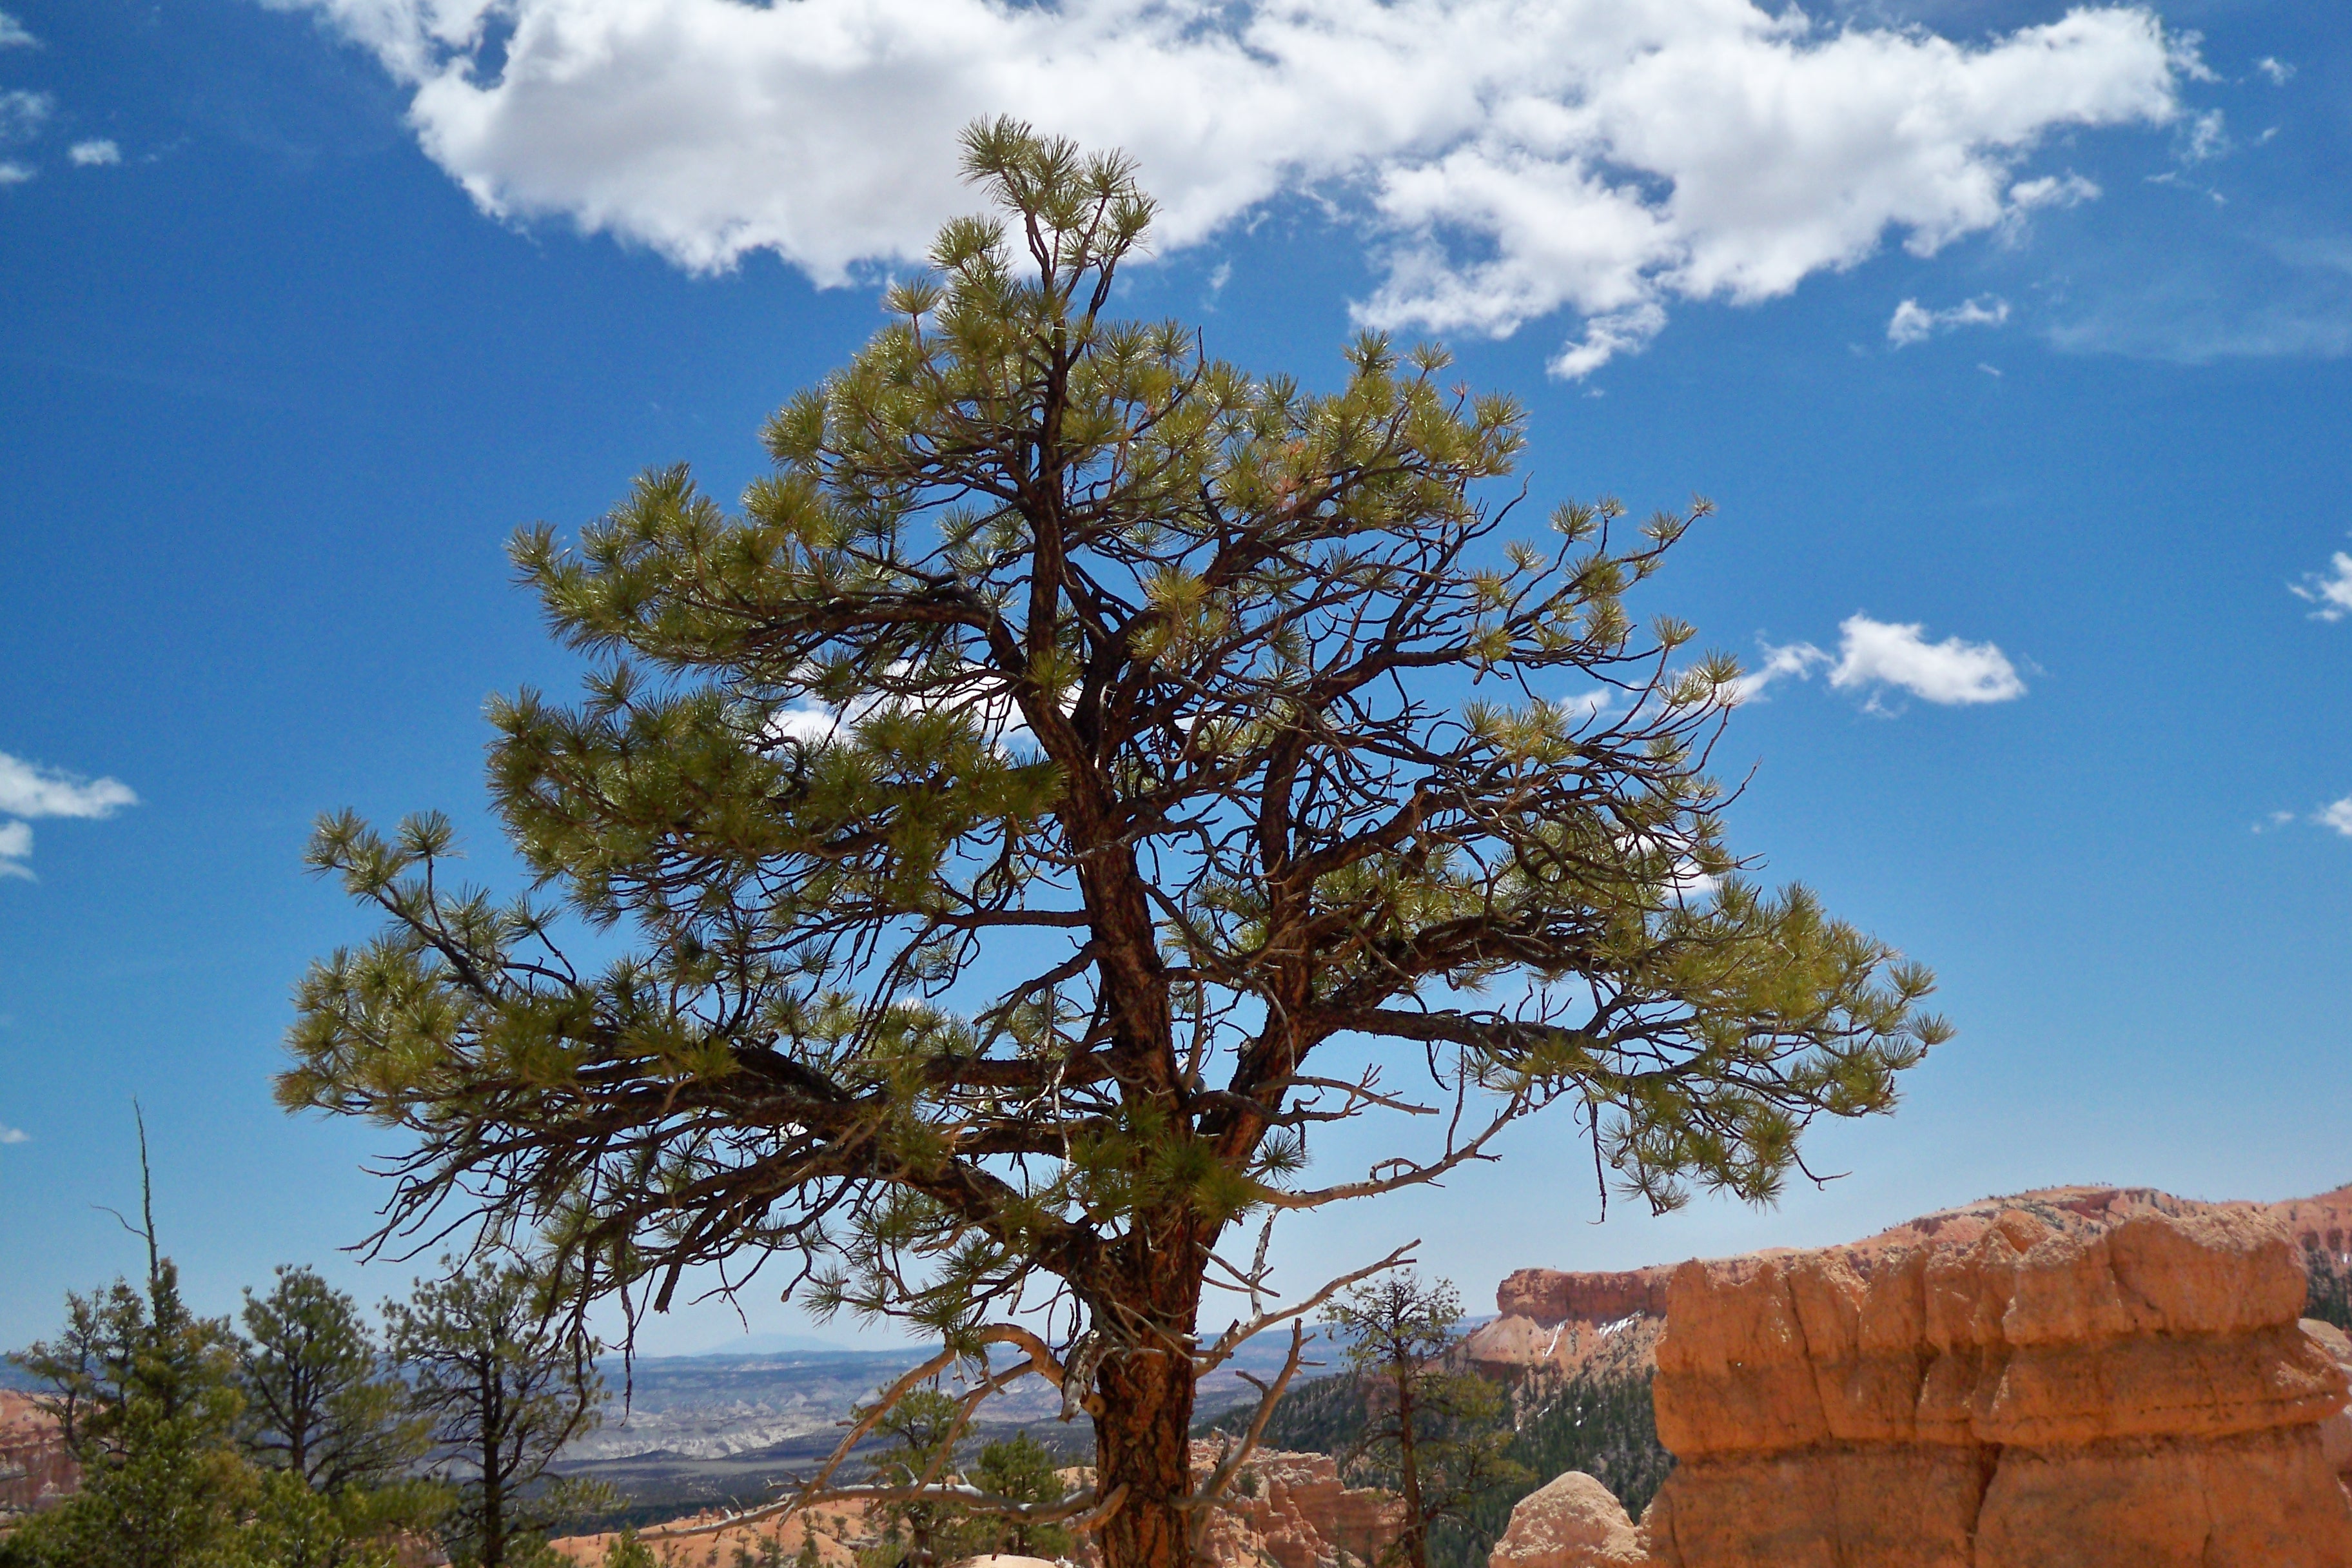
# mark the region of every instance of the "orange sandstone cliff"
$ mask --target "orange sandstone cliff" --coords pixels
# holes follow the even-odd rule
[[[1548,1488],[1525,1501],[1494,1555],[1495,1568],[2352,1568],[2352,1501],[2336,1473],[2352,1457],[2343,1337],[2297,1323],[2305,1301],[2307,1248],[2342,1258],[2352,1226],[2352,1189],[2287,1205],[2194,1204],[2145,1190],[2073,1188],[1947,1210],[1848,1247],[1684,1264],[1666,1281],[1654,1394],[1660,1439],[1680,1462],[1630,1540],[1585,1488]],[[1483,1358],[1518,1349],[1528,1365],[1561,1359],[1533,1330],[1601,1331],[1590,1312],[1654,1300],[1654,1271],[1643,1271],[1612,1295],[1598,1277],[1516,1275],[1503,1310],[1529,1325],[1489,1335]]]

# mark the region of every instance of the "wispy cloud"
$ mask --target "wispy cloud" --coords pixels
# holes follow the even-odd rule
[[[2007,300],[1986,295],[1940,310],[1927,310],[1910,298],[1901,301],[1891,317],[1886,331],[1887,340],[1898,349],[1923,342],[1938,333],[1967,326],[1998,326],[2006,322],[2011,311]]]
[[[26,142],[35,138],[54,110],[55,101],[51,94],[24,89],[12,89],[0,93],[0,143]]]
[[[0,1124],[0,1146],[22,1144],[30,1142],[30,1135],[16,1128],[4,1124]]]
[[[11,161],[0,160],[0,186],[13,185],[29,181],[36,177],[37,171],[26,165]]]
[[[1162,205],[1162,249],[1195,245],[1284,195],[1323,195],[1353,205],[1381,279],[1355,310],[1367,323],[1500,335],[1559,313],[1576,319],[1552,368],[1572,377],[1649,342],[1677,301],[1772,300],[1897,240],[1917,256],[2003,226],[2061,190],[2023,166],[2037,148],[2080,127],[2170,124],[2196,51],[2142,5],[2084,5],[2050,23],[1964,43],[1916,28],[1834,25],[1751,0],[1242,0],[1144,5],[1132,0],[804,0],[772,5],[698,0],[274,0],[320,13],[414,91],[408,116],[423,148],[491,215],[514,220],[551,215],[642,243],[691,270],[718,270],[766,248],[828,286],[923,253],[939,222],[972,205],[949,155],[960,125],[1007,110],[1096,148],[1126,148]]]
[[[1763,662],[1739,678],[1733,689],[1735,700],[1743,702],[1761,700],[1771,684],[1785,679],[1805,679],[1817,666],[1829,662],[1830,656],[1808,642],[1785,645],[1763,645]]]
[[[122,161],[119,144],[109,139],[93,139],[75,142],[68,148],[68,158],[74,165],[85,167],[117,165]]]
[[[26,861],[33,852],[34,836],[28,819],[51,818],[101,819],[139,802],[135,793],[119,781],[106,777],[93,779],[58,769],[45,767],[0,752],[0,879],[36,879]]]
[[[2011,700],[2027,690],[2010,658],[1993,643],[1971,643],[1957,637],[1928,643],[1922,624],[1883,623],[1858,613],[1841,623],[1839,651],[1833,656],[1809,642],[1765,646],[1763,664],[1741,678],[1735,692],[1738,700],[1752,700],[1782,679],[1808,679],[1814,670],[1828,666],[1828,684],[1834,689],[1870,692],[1870,710],[1884,712],[1880,696],[1890,688],[1940,705],[1969,705]]]
[[[15,47],[38,47],[39,40],[16,17],[7,12],[0,11],[0,49]]]
[[[2297,596],[2318,606],[2311,613],[2313,618],[2329,622],[2340,621],[2352,615],[2352,554],[2340,551],[2334,553],[2327,573],[2308,573],[2300,583],[2289,584],[2290,591]]]
[[[34,874],[24,862],[33,852],[33,833],[29,824],[20,821],[0,822],[0,879],[34,879]]]
[[[110,777],[89,778],[63,770],[46,767],[0,752],[0,814],[17,817],[106,818],[120,809],[139,804],[131,788]]]
[[[2232,144],[2227,136],[2223,111],[2216,108],[2190,117],[2185,128],[2180,155],[2185,163],[2194,163],[2210,160],[2230,151]]]
[[[2255,69],[2267,78],[2275,85],[2284,85],[2295,72],[2295,65],[2265,56],[2255,62]]]

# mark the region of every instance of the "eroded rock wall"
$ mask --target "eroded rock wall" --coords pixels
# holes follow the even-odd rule
[[[1229,1491],[1210,1528],[1211,1560],[1227,1568],[1270,1564],[1284,1568],[1338,1568],[1344,1559],[1361,1564],[1378,1560],[1396,1539],[1402,1518],[1401,1503],[1384,1489],[1348,1488],[1340,1478],[1335,1459],[1328,1455],[1260,1450],[1243,1471],[1246,1490]],[[1194,1444],[1195,1474],[1204,1474],[1214,1465],[1214,1452],[1206,1442]]]
[[[0,1519],[49,1506],[78,1489],[79,1469],[67,1454],[56,1421],[36,1406],[32,1396],[16,1391],[0,1390]]]
[[[1515,1271],[1497,1289],[1497,1317],[1475,1330],[1464,1343],[1466,1360],[1490,1375],[1514,1377],[1531,1371],[1567,1375],[1586,1372],[1615,1375],[1646,1375],[1654,1360],[1654,1347],[1664,1325],[1671,1266],[1615,1273],[1582,1273],[1532,1268]]]
[[[2352,1505],[2326,1453],[2322,1426],[2346,1405],[2346,1372],[2299,1323],[2305,1287],[2300,1247],[2277,1218],[2250,1206],[2194,1206],[2155,1194],[2072,1190],[1940,1215],[1850,1247],[1683,1265],[1674,1275],[1654,1388],[1660,1438],[1681,1462],[1642,1521],[1650,1552],[1665,1568],[2344,1568],[2352,1563]]]

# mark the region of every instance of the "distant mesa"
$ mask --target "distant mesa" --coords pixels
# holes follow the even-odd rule
[[[740,1334],[689,1353],[694,1356],[759,1356],[797,1354],[824,1354],[842,1355],[882,1352],[898,1354],[900,1347],[848,1345],[810,1335],[773,1332]],[[919,1350],[911,1352],[919,1360]]]

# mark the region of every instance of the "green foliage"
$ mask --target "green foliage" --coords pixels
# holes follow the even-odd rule
[[[1567,1470],[1582,1470],[1602,1480],[1637,1519],[1675,1463],[1656,1439],[1649,1373],[1588,1370],[1566,1378],[1530,1374],[1490,1415],[1463,1425],[1467,1432],[1486,1431],[1501,1439],[1501,1457],[1520,1468],[1522,1478],[1503,1483],[1470,1500],[1458,1516],[1432,1526],[1428,1549],[1433,1568],[1483,1568],[1516,1503],[1535,1488]],[[1369,1425],[1368,1381],[1353,1372],[1297,1383],[1268,1421],[1264,1439],[1270,1448],[1346,1456],[1360,1447]],[[1202,1430],[1238,1436],[1247,1426],[1250,1410],[1225,1411]],[[1378,1482],[1381,1477],[1360,1468],[1350,1479]]]
[[[529,1562],[540,1555],[549,1530],[610,1504],[609,1491],[599,1484],[551,1479],[548,1468],[565,1443],[598,1424],[605,1393],[593,1363],[598,1346],[550,1315],[551,1293],[545,1275],[523,1264],[484,1258],[467,1267],[445,1258],[446,1279],[420,1283],[411,1301],[384,1303],[390,1352],[409,1379],[414,1411],[426,1421],[439,1476],[449,1490],[440,1537],[454,1563],[488,1568]]]
[[[68,1568],[226,1568],[240,1560],[240,1523],[255,1499],[258,1479],[236,1448],[235,1432],[241,1407],[227,1323],[190,1314],[180,1297],[176,1269],[169,1259],[153,1257],[143,1293],[121,1279],[101,1295],[68,1295],[66,1331],[12,1358],[47,1386],[39,1403],[58,1419],[67,1449],[83,1468],[82,1488],[57,1508],[36,1516],[17,1530],[12,1548],[28,1563]]]
[[[1024,1431],[982,1446],[971,1478],[982,1490],[1020,1504],[1050,1506],[1063,1501],[1068,1491],[1058,1476],[1059,1458]],[[1057,1524],[1038,1524],[1013,1518],[983,1518],[976,1522],[993,1534],[989,1549],[995,1552],[1053,1559],[1069,1555],[1075,1542],[1070,1531]]]
[[[732,1568],[782,1568],[784,1561],[780,1539],[773,1532],[762,1532],[756,1539],[757,1552],[739,1544],[733,1549]]]
[[[874,1485],[894,1489],[955,1482],[955,1447],[965,1427],[957,1401],[934,1386],[918,1388],[886,1409],[874,1430],[887,1442],[869,1461]],[[895,1554],[891,1560],[921,1568],[972,1554],[984,1538],[983,1531],[953,1500],[937,1496],[921,1496],[883,1502],[874,1512],[887,1551]]]
[[[1491,1491],[1474,1502],[1460,1518],[1440,1525],[1431,1535],[1433,1568],[1483,1568],[1507,1523],[1512,1507],[1533,1489],[1569,1470],[1581,1470],[1597,1478],[1621,1500],[1633,1518],[1639,1519],[1675,1463],[1657,1440],[1648,1371],[1628,1373],[1589,1370],[1562,1380],[1539,1379],[1517,1391],[1524,1413],[1504,1448],[1505,1456],[1523,1468],[1526,1479]]]
[[[280,1269],[277,1289],[264,1301],[247,1295],[246,1320],[255,1340],[239,1340],[226,1321],[196,1318],[181,1299],[176,1267],[157,1247],[142,1115],[140,1124],[143,1223],[129,1227],[146,1243],[150,1272],[143,1293],[122,1280],[90,1298],[68,1293],[65,1331],[12,1358],[47,1387],[39,1404],[58,1419],[66,1449],[83,1469],[80,1489],[10,1534],[0,1562],[23,1568],[391,1568],[396,1532],[416,1529],[437,1510],[436,1489],[403,1471],[420,1448],[402,1412],[405,1390],[387,1376],[352,1302],[306,1269]]]
[[[604,1559],[604,1568],[658,1568],[657,1559],[652,1550],[638,1536],[634,1527],[625,1527],[607,1546]],[[739,1550],[739,1568],[742,1558],[748,1555]]]
[[[888,322],[846,366],[790,399],[762,432],[773,466],[730,514],[680,468],[652,472],[570,548],[541,527],[512,547],[557,636],[590,663],[576,703],[525,689],[493,704],[492,802],[541,894],[507,902],[452,879],[453,831],[434,814],[383,834],[348,813],[321,821],[310,858],[384,920],[374,942],[322,959],[301,982],[282,1103],[366,1117],[412,1136],[386,1234],[458,1205],[555,1251],[575,1312],[604,1295],[664,1310],[688,1269],[782,1258],[815,1308],[903,1317],[970,1351],[992,1312],[1047,1295],[1091,1370],[1106,1486],[1133,1483],[1103,1547],[1112,1568],[1173,1567],[1192,1372],[1148,1370],[1192,1342],[1204,1277],[1239,1221],[1438,1180],[1519,1118],[1562,1100],[1622,1187],[1669,1208],[1694,1184],[1769,1201],[1811,1119],[1888,1110],[1897,1076],[1948,1031],[1920,1007],[1930,976],[1794,889],[1761,890],[1725,846],[1707,751],[1738,697],[1737,667],[1668,616],[1641,626],[1626,603],[1706,507],[1626,529],[1617,502],[1562,503],[1545,543],[1515,538],[1505,481],[1528,446],[1518,405],[1451,383],[1444,351],[1359,337],[1328,394],[1214,359],[1188,326],[1109,317],[1114,279],[1152,216],[1129,166],[1000,121],[967,132],[965,166],[998,208],[940,231],[929,274],[891,289]],[[1410,1110],[1383,1070],[1465,1106],[1433,1140],[1400,1140],[1359,1179],[1308,1184],[1309,1135],[1333,1120]],[[1353,1085],[1316,1074],[1339,1041],[1383,1064]],[[598,967],[566,952],[583,925],[611,957]]]
[[[1360,1441],[1366,1426],[1365,1390],[1356,1374],[1350,1372],[1293,1382],[1271,1414],[1263,1435],[1264,1446],[1276,1450],[1318,1452],[1339,1456]],[[1199,1435],[1223,1434],[1238,1438],[1245,1433],[1256,1410],[1255,1398],[1204,1419],[1198,1426]]]
[[[430,1444],[429,1422],[412,1409],[409,1394],[347,1293],[334,1290],[309,1268],[281,1267],[267,1297],[246,1293],[239,1383],[246,1405],[239,1436],[253,1460],[275,1473],[265,1498],[279,1500],[288,1519],[322,1517],[333,1527],[325,1536],[356,1551],[360,1543],[387,1542],[399,1532],[428,1531],[448,1501],[444,1490],[411,1472]],[[336,1551],[304,1548],[302,1562],[340,1563]],[[298,1506],[297,1489],[312,1500]]]

